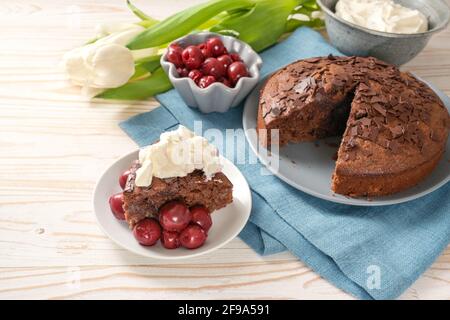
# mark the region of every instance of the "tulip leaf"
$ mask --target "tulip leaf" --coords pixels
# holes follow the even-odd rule
[[[138,8],[133,4],[132,4],[130,0],[127,0],[127,5],[130,10],[139,18],[144,21],[152,21],[156,23],[159,21],[157,20],[156,20],[151,17]]]
[[[142,100],[164,92],[171,89],[172,85],[170,81],[165,73],[162,69],[163,68],[159,68],[147,78],[140,80],[130,82],[122,86],[117,88],[109,89],[103,92],[96,96],[96,98],[114,99],[121,100]]]
[[[131,50],[155,47],[173,40],[185,35],[212,18],[225,11],[255,6],[255,2],[251,0],[214,0],[197,5],[179,12],[160,22],[144,31],[129,43],[127,47]]]
[[[255,6],[250,11],[241,13],[238,12],[223,21],[219,24],[211,28],[210,31],[219,32],[233,30],[239,35],[238,38],[243,41],[248,43],[255,51],[261,51],[277,42],[280,37],[285,31],[287,19],[291,13],[300,2],[297,0],[280,0],[276,1],[268,0],[257,0]]]

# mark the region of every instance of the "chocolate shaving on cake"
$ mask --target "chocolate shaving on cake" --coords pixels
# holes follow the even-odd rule
[[[304,79],[294,86],[294,91],[297,93],[303,93],[308,89],[310,85],[309,84],[309,80],[305,79]]]
[[[370,87],[365,83],[363,82],[362,81],[359,85],[358,89],[361,91],[369,91]]]
[[[312,58],[304,60],[310,63],[316,63],[320,61],[322,59],[319,57],[315,57],[317,58]]]
[[[364,126],[361,134],[361,138],[365,139],[369,139],[370,133],[370,129],[365,127]]]
[[[345,145],[345,149],[348,150],[350,150],[356,147],[356,142],[354,137],[351,137]]]
[[[271,113],[275,116],[278,116],[281,112],[280,108],[278,107],[274,107],[271,109]]]
[[[388,102],[387,98],[385,96],[377,95],[378,96],[373,96],[371,99],[371,103],[376,103],[387,104]]]
[[[279,89],[283,91],[288,91],[292,89],[294,87],[295,83],[292,79],[284,82],[281,82],[279,85]]]
[[[367,116],[368,112],[367,114],[367,110],[360,110],[362,109],[358,110],[355,114],[355,118],[358,119],[362,118]]]
[[[381,117],[373,117],[372,119],[376,125],[378,129],[381,129],[384,125],[385,119]]]
[[[378,103],[374,103],[373,105],[372,103],[372,108],[374,109],[383,116],[385,117],[387,113],[386,109],[380,104]]]
[[[350,131],[350,135],[351,137],[355,137],[358,136],[358,126],[355,126],[351,128]]]
[[[368,118],[364,118],[360,120],[360,122],[363,126],[367,126],[367,127],[371,125],[372,121],[372,120]]]
[[[379,130],[378,127],[371,126],[369,129],[369,132],[368,139],[373,142],[376,142],[379,134]]]
[[[403,135],[404,131],[404,128],[402,126],[398,125],[394,127],[389,128],[392,135],[392,138],[395,139]]]

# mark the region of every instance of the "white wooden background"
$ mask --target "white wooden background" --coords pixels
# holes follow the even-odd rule
[[[123,154],[135,148],[134,143],[118,128],[117,123],[134,115],[152,109],[155,103],[151,101],[131,103],[92,102],[80,96],[79,90],[67,83],[59,65],[63,53],[91,38],[95,24],[104,21],[126,22],[135,19],[125,6],[125,0],[77,0],[67,1],[46,0],[10,1],[2,0],[0,4],[0,299],[113,298],[137,298],[141,299],[190,298],[208,299],[213,298],[247,298],[346,299],[351,297],[322,279],[291,255],[286,253],[264,258],[259,256],[238,239],[212,254],[192,260],[177,262],[162,262],[139,257],[118,247],[103,234],[96,223],[92,212],[91,197],[94,185],[101,171],[110,163]],[[450,95],[450,33],[448,29],[432,39],[426,49],[405,68],[434,83]],[[450,299],[450,246],[432,266],[401,298],[406,299]],[[153,0],[135,0],[138,5],[157,18],[162,18],[197,1]]]

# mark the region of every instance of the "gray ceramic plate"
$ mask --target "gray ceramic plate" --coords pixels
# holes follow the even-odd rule
[[[247,133],[247,129],[255,129],[259,94],[261,83],[252,92],[248,97],[245,103],[243,115],[243,126],[252,151],[256,153],[259,159],[270,171],[282,180],[305,193],[330,201],[351,205],[368,206],[391,205],[409,201],[421,197],[433,191],[446,184],[450,179],[450,138],[447,142],[445,154],[435,170],[423,181],[414,187],[399,193],[390,196],[378,197],[369,200],[360,198],[356,199],[343,196],[331,192],[331,177],[335,167],[335,162],[334,158],[340,139],[336,138],[325,139],[315,143],[308,143],[290,144],[282,148],[279,153],[279,171],[270,166],[268,156],[258,152],[258,143],[255,136]],[[424,81],[437,93],[450,112],[450,98],[431,84]]]

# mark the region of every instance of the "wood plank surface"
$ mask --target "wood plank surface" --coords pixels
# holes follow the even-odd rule
[[[64,0],[26,0],[20,1],[1,1],[0,9],[0,299],[56,299],[61,298],[130,299],[180,299],[185,298],[218,299],[348,299],[352,297],[331,285],[287,252],[261,258],[239,239],[234,240],[223,248],[206,256],[179,262],[157,261],[134,255],[117,246],[104,235],[97,225],[92,210],[91,198],[94,185],[101,172],[118,157],[136,148],[135,144],[119,129],[118,122],[156,107],[155,101],[133,102],[91,101],[67,81],[60,65],[62,55],[68,50],[82,44],[93,35],[95,25],[100,22],[127,22],[136,20],[126,7],[125,0]],[[436,85],[450,95],[450,33],[449,28],[435,36],[424,51],[404,67]],[[450,299],[450,246],[412,287],[403,294],[402,299]],[[163,1],[135,0],[136,4],[157,18],[161,18],[199,1]]]

